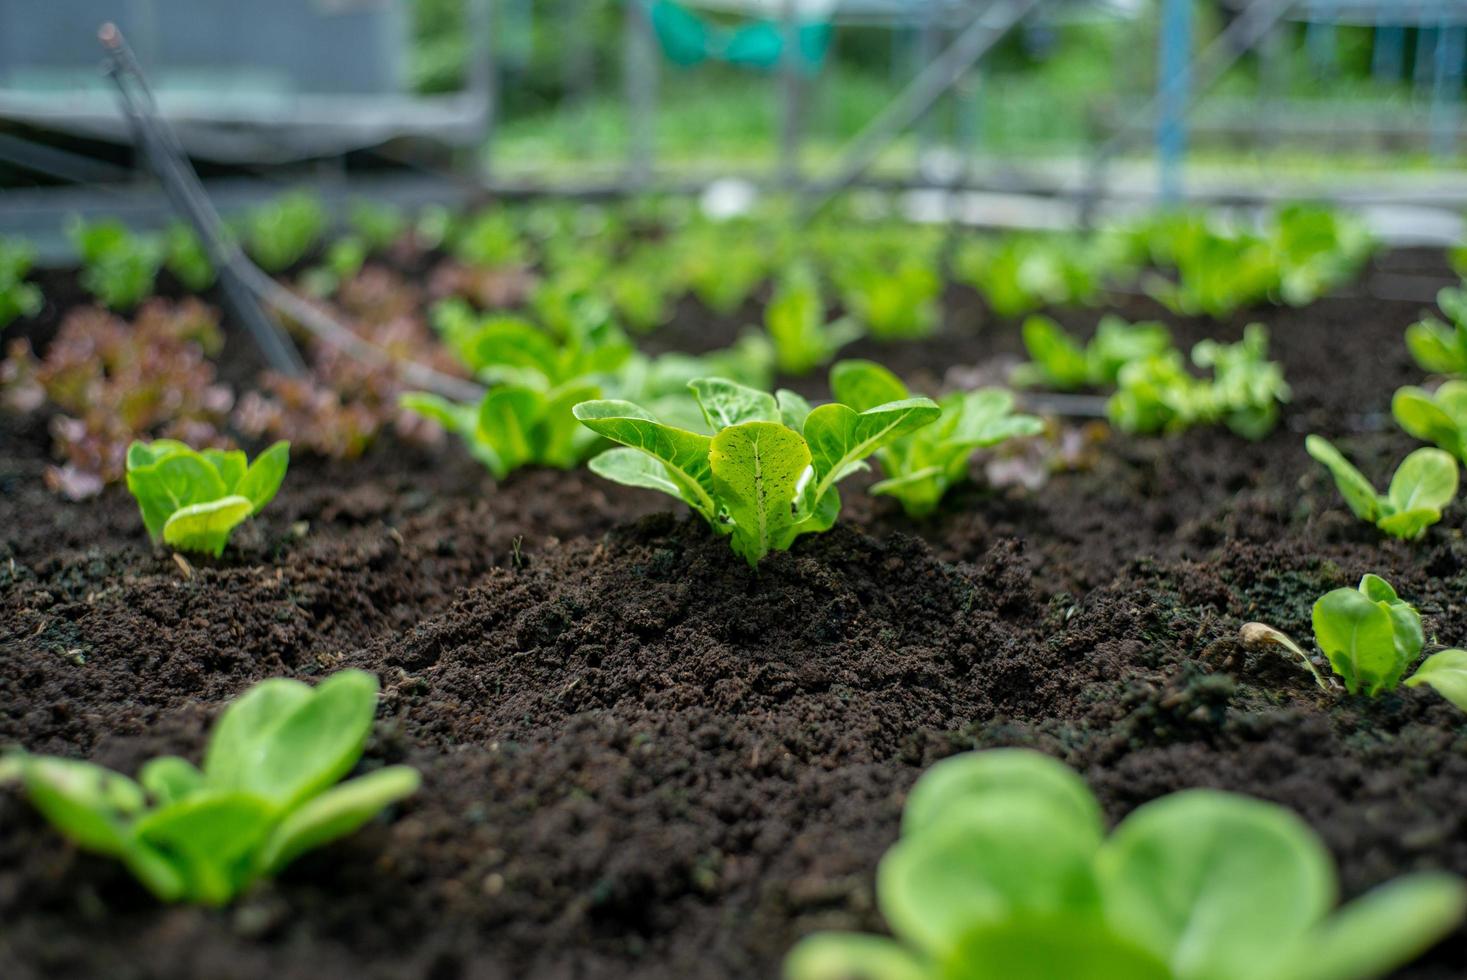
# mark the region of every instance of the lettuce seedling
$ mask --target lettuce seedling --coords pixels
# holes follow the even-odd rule
[[[967,477],[969,460],[976,449],[996,446],[1011,438],[1034,435],[1043,430],[1043,422],[1035,416],[1015,414],[1013,393],[998,387],[949,393],[937,403],[941,412],[937,421],[893,441],[875,453],[887,478],[870,488],[872,493],[896,497],[909,517],[930,516],[950,488]],[[836,400],[861,412],[883,404],[906,401],[913,396],[902,381],[886,368],[867,360],[847,360],[836,363],[831,371],[830,386]]]
[[[770,550],[787,550],[799,535],[829,530],[841,509],[836,482],[863,468],[866,457],[938,418],[941,409],[927,398],[900,399],[859,412],[838,402],[813,409],[799,396],[786,390],[772,395],[722,379],[705,377],[689,384],[711,435],[659,421],[650,411],[625,400],[597,400],[575,405],[575,417],[593,432],[621,445],[592,458],[590,468],[600,476],[630,486],[658,490],[684,501],[717,532],[729,535],[733,549],[753,567]]]
[[[38,286],[25,280],[34,262],[35,256],[33,248],[27,243],[20,240],[0,237],[0,330],[19,317],[31,317],[39,313],[43,304],[42,292]]]
[[[1087,346],[1077,343],[1051,318],[1044,316],[1030,316],[1023,325],[1023,339],[1032,361],[1015,367],[1012,382],[1024,386],[1043,385],[1055,390],[1066,391],[1114,385],[1123,367],[1130,363],[1163,353],[1171,347],[1171,336],[1167,326],[1158,322],[1129,323],[1119,317],[1107,314],[1100,320],[1095,335]]]
[[[1450,932],[1467,912],[1467,886],[1455,875],[1423,871],[1388,882],[1336,911],[1338,884],[1328,849],[1294,813],[1275,804],[1214,790],[1186,790],[1143,804],[1106,836],[1100,807],[1083,780],[1065,765],[1031,750],[1008,749],[965,754],[943,761],[924,774],[907,797],[899,841],[884,855],[876,875],[877,903],[893,937],[821,932],[803,939],[785,959],[785,980],[1298,980],[1368,980],[1385,976]]]
[[[1107,257],[1092,242],[1079,238],[1056,235],[1010,236],[998,240],[970,240],[959,248],[953,258],[953,274],[958,280],[971,286],[983,295],[990,309],[1000,317],[1014,317],[1051,305],[1087,305],[1094,301],[1108,269]]]
[[[306,292],[317,297],[327,297],[337,292],[344,283],[359,274],[368,256],[368,247],[363,240],[353,235],[347,235],[336,239],[327,247],[321,264],[306,270],[302,277],[302,285]]]
[[[1312,614],[1316,643],[1350,693],[1374,696],[1397,689],[1406,671],[1420,656],[1425,640],[1418,610],[1400,598],[1393,587],[1381,577],[1367,573],[1356,589],[1340,588],[1327,593],[1314,603]],[[1411,678],[1403,682],[1408,686],[1429,685],[1457,707],[1467,712],[1467,651],[1452,649],[1439,651],[1424,660]]]
[[[126,484],[137,502],[149,535],[180,550],[201,552],[219,557],[235,527],[260,511],[273,499],[285,475],[289,459],[289,442],[277,442],[249,463],[244,452],[209,449],[199,452],[176,440],[162,439],[149,443],[135,442],[129,446],[126,461]]]
[[[359,200],[352,203],[348,215],[348,223],[355,237],[361,241],[369,252],[375,253],[384,251],[395,243],[405,234],[409,225],[407,216],[401,209],[393,205],[365,200]]]
[[[107,308],[120,311],[132,309],[152,293],[157,274],[164,257],[162,242],[155,235],[134,235],[119,221],[86,222],[77,218],[69,226],[70,237],[83,262],[81,281],[83,288]]]
[[[1422,369],[1431,373],[1459,375],[1467,374],[1467,288],[1450,287],[1440,290],[1437,296],[1438,305],[1451,324],[1444,323],[1435,317],[1429,316],[1407,328],[1405,336],[1406,345],[1413,358]]]
[[[943,280],[930,265],[918,259],[909,258],[889,267],[867,265],[848,275],[848,284],[843,290],[843,299],[847,309],[871,336],[879,340],[903,340],[924,338],[937,331],[940,319],[939,301]]]
[[[1352,512],[1361,519],[1374,524],[1388,535],[1407,540],[1419,539],[1429,527],[1441,520],[1442,512],[1456,496],[1459,481],[1457,465],[1452,456],[1439,449],[1425,448],[1414,451],[1404,459],[1393,475],[1387,493],[1378,495],[1373,485],[1329,442],[1318,435],[1309,435],[1306,440],[1306,451],[1330,471],[1340,492]]]
[[[780,281],[765,311],[765,328],[775,348],[777,364],[782,372],[793,375],[805,374],[828,362],[839,349],[861,336],[860,327],[848,317],[828,322],[825,302],[815,272],[805,264],[796,264]]]
[[[1267,360],[1268,335],[1265,326],[1250,323],[1238,344],[1221,344],[1211,340],[1199,342],[1192,350],[1193,364],[1212,373],[1211,379],[1198,378],[1187,371],[1180,353],[1174,349],[1125,364],[1118,373],[1118,389],[1107,405],[1108,417],[1117,428],[1134,433],[1177,432],[1200,424],[1223,424],[1243,438],[1260,439],[1277,426],[1280,405],[1292,395],[1279,363]]]
[[[524,240],[510,215],[502,209],[485,210],[473,217],[451,236],[451,251],[455,258],[472,266],[487,268],[524,265],[528,260]]]
[[[338,672],[315,687],[281,677],[259,683],[226,708],[213,728],[202,769],[177,756],[156,757],[141,768],[137,780],[90,763],[65,758],[14,753],[1,760],[0,771],[21,782],[33,804],[66,836],[81,848],[119,859],[161,901],[224,905],[255,881],[276,875],[300,854],[353,832],[387,806],[415,792],[421,780],[416,770],[394,765],[342,783],[363,752],[375,711],[378,681],[358,669]]]
[[[329,223],[326,211],[316,196],[306,192],[295,192],[282,196],[247,213],[243,222],[243,236],[246,252],[268,273],[282,273],[306,257],[325,234]]]
[[[1397,390],[1392,400],[1392,414],[1399,426],[1413,437],[1433,444],[1461,460],[1467,461],[1467,382],[1454,380],[1443,383],[1434,393],[1411,385]]]
[[[188,289],[193,292],[201,292],[212,286],[216,278],[216,270],[203,244],[193,229],[182,223],[174,222],[164,233],[164,267]]]

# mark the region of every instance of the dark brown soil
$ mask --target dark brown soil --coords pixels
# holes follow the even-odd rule
[[[44,424],[9,418],[0,427],[0,740],[131,770],[157,752],[198,753],[216,708],[260,678],[363,666],[383,678],[383,708],[368,759],[416,764],[426,775],[422,792],[359,834],[307,857],[227,911],[159,907],[116,865],[69,848],[14,791],[0,792],[0,977],[11,978],[735,978],[775,976],[785,949],[815,928],[880,928],[872,894],[874,865],[895,837],[903,795],[925,765],[963,748],[1034,745],[1080,768],[1114,817],[1176,788],[1213,785],[1294,806],[1339,858],[1345,895],[1418,867],[1467,872],[1467,721],[1436,695],[1413,690],[1371,701],[1327,698],[1281,657],[1244,652],[1234,640],[1240,623],[1259,618],[1304,639],[1313,598],[1373,570],[1419,604],[1430,636],[1446,644],[1467,639],[1467,552],[1460,505],[1418,545],[1387,542],[1352,518],[1301,448],[1307,430],[1335,437],[1378,480],[1412,445],[1383,418],[1394,386],[1418,379],[1400,337],[1423,304],[1360,295],[1299,310],[1261,310],[1223,326],[1168,317],[1181,340],[1236,336],[1249,318],[1267,322],[1296,395],[1278,432],[1257,445],[1205,430],[1170,439],[1110,438],[1092,469],[1058,474],[1040,493],[964,489],[925,524],[851,486],[842,525],[750,570],[679,507],[575,473],[521,472],[498,486],[463,457],[383,444],[357,464],[294,463],[281,497],[220,559],[183,568],[148,547],[130,498],[115,489],[86,504],[64,504],[43,491]],[[945,334],[925,343],[868,349],[917,380],[1019,351],[1016,324],[992,321],[966,290],[952,290]],[[1467,976],[1467,934],[1458,934],[1400,977],[1435,980]],[[707,346],[738,328],[686,309],[656,344]],[[1130,317],[1160,314],[1142,300],[1118,305]]]

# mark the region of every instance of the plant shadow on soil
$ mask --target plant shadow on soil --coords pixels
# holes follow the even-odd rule
[[[904,794],[924,767],[958,750],[1033,745],[1081,769],[1113,819],[1170,790],[1203,785],[1253,794],[1296,808],[1339,859],[1345,896],[1418,867],[1467,871],[1467,727],[1456,710],[1426,690],[1371,701],[1330,700],[1281,656],[1244,651],[1235,640],[1241,622],[1258,618],[1306,640],[1310,604],[1321,592],[1378,571],[1421,607],[1429,638],[1467,641],[1467,553],[1460,505],[1417,546],[1384,541],[1350,516],[1301,448],[1305,430],[1333,437],[1377,479],[1412,446],[1384,417],[1394,387],[1419,380],[1399,338],[1423,304],[1339,297],[1303,310],[1257,310],[1222,326],[1167,316],[1181,341],[1237,335],[1250,318],[1267,323],[1296,394],[1279,431],[1258,445],[1206,431],[1165,439],[1111,438],[1093,469],[1059,474],[1038,494],[962,489],[931,522],[913,523],[852,480],[842,524],[751,570],[680,507],[576,473],[521,472],[498,486],[462,456],[385,443],[359,463],[295,462],[278,501],[225,554],[184,569],[148,547],[130,498],[115,488],[84,504],[63,504],[40,487],[47,453],[44,422],[6,417],[0,427],[0,743],[87,758],[130,772],[155,753],[198,754],[218,706],[267,675],[310,677],[357,665],[382,677],[384,701],[363,768],[404,761],[423,769],[424,789],[362,832],[303,859],[228,911],[158,907],[119,866],[66,846],[13,790],[0,796],[0,975],[28,977],[772,977],[793,941],[816,928],[879,929],[872,872],[895,835]],[[972,364],[1019,351],[1016,323],[991,321],[963,290],[951,292],[945,333],[929,342],[866,350],[916,379],[933,365]],[[1467,943],[1460,932],[1399,977],[1439,980],[1467,973]],[[712,331],[687,309],[656,343],[737,331],[732,317]],[[1118,304],[1131,317],[1159,314],[1142,300]],[[1094,323],[1095,312],[1065,312],[1070,326]]]

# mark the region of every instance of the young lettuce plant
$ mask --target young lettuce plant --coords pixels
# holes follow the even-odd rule
[[[150,443],[134,442],[129,447],[126,460],[126,485],[136,500],[149,535],[180,550],[221,555],[235,527],[260,511],[273,499],[285,475],[289,458],[289,443],[278,441],[249,464],[245,452],[209,449],[199,452],[176,440],[162,439]]]
[[[1367,573],[1356,588],[1338,588],[1321,597],[1313,606],[1312,617],[1316,643],[1349,693],[1373,696],[1395,690],[1402,682],[1406,671],[1420,656],[1425,641],[1418,610],[1400,598],[1393,587],[1381,577]],[[1467,711],[1467,651],[1453,649],[1436,652],[1424,660],[1411,678],[1404,681],[1407,686],[1429,685],[1461,710]]]
[[[1106,836],[1100,807],[1084,781],[1064,764],[1029,750],[1009,749],[965,754],[940,762],[920,778],[907,798],[899,840],[881,860],[876,877],[877,904],[894,938],[848,933],[817,933],[802,940],[785,959],[785,980],[1307,980],[1369,980],[1386,976],[1452,931],[1467,911],[1467,885],[1450,873],[1422,872],[1395,879],[1338,909],[1334,862],[1319,837],[1292,812],[1275,804],[1215,790],[1186,790],[1143,804]]]
[[[1328,469],[1350,510],[1359,518],[1375,525],[1387,535],[1407,540],[1418,540],[1429,527],[1440,521],[1443,511],[1456,496],[1459,478],[1456,462],[1451,455],[1439,449],[1425,448],[1414,451],[1403,460],[1393,475],[1387,492],[1379,495],[1372,484],[1327,439],[1311,434],[1306,439],[1306,451]]]
[[[1119,317],[1108,314],[1100,320],[1095,335],[1088,345],[1077,344],[1052,318],[1040,315],[1028,317],[1023,326],[1023,339],[1032,361],[1016,367],[1012,375],[1012,383],[1025,386],[1042,385],[1054,390],[1067,391],[1115,385],[1122,369],[1129,363],[1162,354],[1171,347],[1171,336],[1167,326],[1158,322],[1129,323]]]
[[[844,301],[848,310],[873,338],[880,340],[903,340],[924,338],[937,331],[940,319],[939,301],[942,285],[942,279],[930,265],[916,258],[908,258],[889,268],[878,266],[863,266],[848,276],[849,283],[843,290]]]
[[[1038,417],[1014,413],[1013,393],[997,387],[949,393],[937,403],[941,413],[937,421],[891,442],[875,454],[887,478],[872,487],[871,493],[894,496],[910,517],[925,517],[934,512],[946,492],[968,476],[968,464],[976,449],[996,446],[1011,438],[1035,435],[1044,428]],[[866,360],[843,360],[834,365],[829,380],[834,399],[859,411],[912,398],[905,384],[886,368]]]
[[[816,274],[808,265],[797,264],[781,279],[765,311],[765,328],[775,348],[777,364],[782,372],[793,375],[806,374],[828,362],[839,349],[861,336],[860,326],[847,317],[828,323],[825,303]]]
[[[188,289],[193,292],[202,292],[212,286],[216,278],[216,271],[201,240],[190,226],[176,222],[168,227],[163,235],[164,267]]]
[[[23,241],[0,236],[0,329],[21,316],[31,317],[39,313],[43,305],[43,296],[38,286],[25,280],[34,262],[35,254],[30,245]]]
[[[1280,405],[1292,395],[1279,363],[1267,360],[1268,335],[1265,326],[1250,323],[1238,344],[1221,344],[1211,340],[1199,342],[1192,350],[1193,364],[1212,373],[1211,379],[1197,378],[1187,371],[1180,353],[1174,349],[1125,364],[1118,373],[1118,390],[1106,406],[1111,423],[1124,431],[1135,433],[1176,432],[1201,424],[1224,424],[1241,437],[1257,440],[1268,434],[1277,425]]]
[[[1467,461],[1467,382],[1454,380],[1443,383],[1434,393],[1411,385],[1397,390],[1392,400],[1392,414],[1399,426],[1415,438],[1432,443],[1460,460]]]
[[[162,242],[154,235],[134,235],[119,221],[86,222],[78,219],[69,224],[70,237],[83,262],[81,284],[92,296],[109,309],[120,311],[131,310],[152,293],[157,274],[164,258]]]
[[[244,219],[244,249],[266,272],[282,273],[307,256],[326,232],[330,220],[323,206],[315,195],[305,192],[294,192],[280,197],[249,212]]]
[[[1434,317],[1429,316],[1407,328],[1405,336],[1406,345],[1413,358],[1423,370],[1436,374],[1467,375],[1467,288],[1452,287],[1442,289],[1437,296],[1438,306],[1451,322],[1451,326]]]
[[[84,761],[14,752],[0,760],[0,774],[19,781],[36,807],[66,836],[81,848],[119,859],[161,901],[224,905],[255,881],[276,875],[301,854],[355,831],[387,806],[414,793],[421,780],[416,770],[394,765],[342,783],[362,754],[375,714],[378,681],[368,673],[346,669],[311,687],[294,679],[274,678],[256,685],[225,709],[214,727],[201,769],[176,755],[155,758],[142,767],[137,780]]]
[[[621,445],[591,459],[591,471],[618,483],[661,491],[684,501],[717,532],[729,535],[732,549],[753,566],[771,550],[787,550],[801,534],[823,532],[833,526],[841,507],[836,482],[864,467],[866,457],[937,419],[941,409],[926,398],[901,399],[860,411],[838,402],[813,409],[789,390],[772,395],[722,379],[705,377],[689,384],[712,435],[666,424],[638,405],[618,400],[589,401],[575,406],[575,417],[595,433]]]

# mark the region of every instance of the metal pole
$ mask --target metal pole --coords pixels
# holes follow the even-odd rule
[[[1381,25],[1375,29],[1372,57],[1372,73],[1377,81],[1398,82],[1401,76],[1404,65],[1405,27]]]
[[[831,199],[861,178],[895,136],[913,124],[982,57],[1038,4],[1041,0],[1010,0],[978,12],[950,47],[939,56],[843,150],[835,175],[819,183],[819,189],[802,213],[807,220],[829,203]]]
[[[629,143],[626,180],[635,189],[644,189],[651,183],[655,158],[657,61],[658,53],[649,13],[642,0],[627,0],[624,25],[623,48],[625,101],[630,113],[628,128]]]
[[[1433,70],[1433,91],[1430,118],[1432,156],[1442,160],[1450,157],[1456,149],[1459,114],[1458,108],[1464,72],[1464,26],[1443,23],[1437,32]]]
[[[1180,200],[1182,193],[1181,174],[1186,147],[1186,114],[1191,82],[1192,0],[1163,0],[1160,60],[1157,99],[1159,112],[1156,140],[1159,175],[1159,197],[1164,206],[1173,206]]]
[[[802,76],[800,41],[800,27],[796,10],[796,0],[783,0],[781,15],[781,35],[780,67],[782,86],[782,118],[780,152],[780,182],[787,191],[794,192],[801,186],[800,154],[803,134],[805,85]]]
[[[495,0],[466,0],[471,44],[471,53],[467,79],[470,92],[480,100],[483,131],[480,143],[480,173],[486,183],[493,180],[493,151],[499,116],[499,86],[495,23],[496,13]]]
[[[1208,90],[1247,51],[1279,23],[1296,0],[1255,0],[1193,61],[1188,86],[1184,93],[1183,105],[1189,104],[1196,93]],[[1092,156],[1087,185],[1080,194],[1082,224],[1090,224],[1097,199],[1102,191],[1107,163],[1120,149],[1129,143],[1148,121],[1156,117],[1164,93],[1158,93],[1150,103],[1123,124],[1107,141],[1097,148]]]

